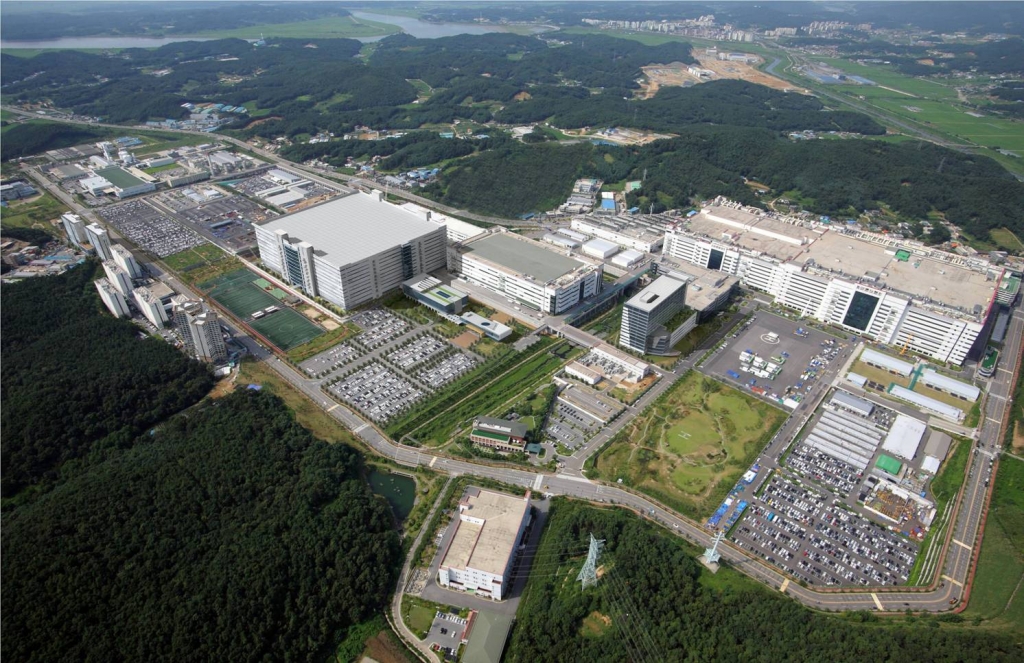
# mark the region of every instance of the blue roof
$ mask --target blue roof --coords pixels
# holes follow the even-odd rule
[[[612,199],[603,199],[601,205],[601,209],[608,209],[615,210],[615,201]]]

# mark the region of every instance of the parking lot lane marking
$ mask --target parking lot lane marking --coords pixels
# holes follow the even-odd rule
[[[946,575],[942,575],[941,577],[942,579],[950,582],[962,588],[963,584],[960,582]]]
[[[790,582],[789,578],[786,578],[779,589],[780,593],[785,593],[790,583]]]
[[[433,467],[437,461],[438,459],[438,457],[437,456],[433,456],[428,466],[429,467]]]
[[[878,597],[876,593],[871,593],[871,596],[876,606],[879,611],[884,611],[884,608]]]
[[[335,404],[327,410],[328,413],[340,406],[337,403]]]
[[[953,538],[953,542],[958,545],[959,545],[968,550],[972,550],[971,546],[958,540],[954,539]]]

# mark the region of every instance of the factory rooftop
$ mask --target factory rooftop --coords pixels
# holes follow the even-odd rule
[[[874,241],[864,233],[842,229],[836,226],[817,225],[812,229],[811,222],[772,213],[759,214],[751,208],[742,208],[731,203],[711,205],[689,219],[684,227],[690,232],[748,250],[762,253],[781,262],[799,265],[813,271],[830,271],[832,276],[892,290],[920,300],[927,300],[974,315],[983,314],[994,295],[1001,267],[987,269],[985,264],[970,266],[958,255],[926,248],[915,242],[894,240]]]
[[[545,248],[541,244],[524,239],[511,236],[507,233],[495,233],[469,243],[465,247],[465,253],[484,260],[522,275],[531,277],[539,283],[549,283],[580,267],[585,266],[583,262],[565,256]]]
[[[680,289],[686,287],[687,280],[664,275],[657,278],[626,302],[626,306],[646,312],[652,311]]]
[[[285,229],[292,243],[307,242],[313,246],[316,255],[338,266],[357,262],[437,230],[438,226],[379,198],[375,195],[354,192],[312,207],[274,219],[261,225],[261,230],[272,232]]]
[[[457,523],[457,528],[442,562],[443,567],[464,569],[469,568],[497,575],[502,575],[515,548],[520,526],[529,507],[529,494],[525,498],[470,487],[460,505],[460,519]]]
[[[122,190],[131,188],[146,184],[145,182],[123,169],[117,166],[112,166],[101,169],[95,171],[96,175],[108,181],[115,187]]]

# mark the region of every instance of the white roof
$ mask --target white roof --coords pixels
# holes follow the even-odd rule
[[[287,183],[292,183],[301,179],[300,177],[289,172],[279,169],[270,169],[267,174],[269,176]]]
[[[617,251],[620,247],[615,243],[602,239],[596,238],[584,243],[583,247],[602,254],[606,254]]]
[[[612,263],[621,266],[628,266],[637,261],[643,258],[644,254],[633,249],[629,249],[620,253],[612,258]]]
[[[913,364],[903,361],[876,351],[870,348],[866,348],[861,355],[860,360],[874,365],[883,367],[897,372],[908,377],[913,369]]]
[[[962,410],[927,396],[917,393],[898,385],[893,385],[889,392],[893,396],[935,413],[954,422],[959,422],[964,418],[964,414]]]
[[[265,198],[266,201],[272,204],[281,206],[300,201],[306,197],[303,193],[289,190]]]
[[[973,402],[979,398],[981,390],[977,387],[946,376],[938,373],[932,369],[927,369],[922,372],[921,379],[925,385],[936,388],[940,390],[966,399]]]
[[[457,234],[463,235],[467,238],[473,237],[486,232],[486,229],[465,221],[451,217],[423,207],[414,203],[409,202],[399,205],[404,209],[415,214],[421,218],[426,219],[426,213],[429,211],[431,215],[429,220],[433,223],[445,226],[447,230]]]
[[[898,414],[885,439],[882,444],[883,450],[909,461],[913,459],[916,453],[927,427],[925,423],[902,414]]]
[[[577,241],[561,235],[557,235],[552,233],[544,234],[543,240],[549,243],[570,248],[575,248],[581,245]]]
[[[855,373],[851,372],[847,374],[846,379],[857,386],[864,387],[867,382],[867,378]]]
[[[681,288],[685,288],[687,282],[665,275],[659,277],[641,291],[627,301],[626,306],[648,312],[653,310]]]
[[[462,500],[455,532],[440,566],[458,569],[474,569],[499,576],[503,574],[517,543],[517,535],[529,508],[529,495],[521,497],[486,490],[470,489],[469,494]]]
[[[937,473],[940,466],[940,460],[932,456],[926,456],[921,466],[922,471],[928,472],[934,475]]]
[[[284,229],[293,243],[303,241],[312,244],[317,255],[338,267],[359,261],[438,230],[438,226],[425,221],[395,205],[379,200],[376,196],[363,193],[354,193],[272,220],[260,228],[271,233]]]

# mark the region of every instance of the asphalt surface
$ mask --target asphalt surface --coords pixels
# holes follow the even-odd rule
[[[976,439],[979,452],[972,454],[971,473],[962,490],[962,498],[942,567],[942,581],[933,588],[901,591],[850,589],[825,592],[801,586],[779,572],[725,541],[718,547],[723,560],[756,580],[784,592],[808,607],[825,610],[911,610],[936,612],[950,609],[961,598],[979,533],[979,525],[989,490],[984,485],[984,465],[1000,450],[1002,423],[1010,395],[1013,367],[1006,364],[1020,357],[1024,315],[1019,308],[1014,309],[1004,347],[1002,364],[991,380],[984,412],[985,418]],[[710,545],[710,535],[698,525],[645,498],[615,487],[591,482],[580,473],[584,459],[604,442],[600,435],[591,441],[564,472],[556,475],[445,458],[425,450],[398,444],[347,408],[332,402],[320,391],[318,380],[309,380],[246,334],[228,317],[223,321],[256,359],[264,362],[355,434],[377,453],[410,467],[425,465],[452,475],[468,474],[524,486],[550,494],[622,505],[654,521],[701,547]],[[616,420],[620,427],[669,385],[692,365],[693,357],[703,356],[701,349],[671,371],[660,371],[664,377],[628,412]],[[180,293],[199,296],[159,264],[133,251],[154,273]],[[67,205],[89,219],[103,222],[42,176],[33,172],[32,177]],[[765,452],[766,458],[781,449],[787,437],[799,430],[805,417],[791,416]],[[268,153],[259,156],[294,169],[298,166]],[[817,381],[822,392],[804,400],[815,405],[824,393],[825,378]],[[730,330],[726,324],[721,332],[704,344],[708,348]],[[560,321],[542,316],[540,323],[556,327]],[[252,152],[250,145],[221,136],[226,142],[233,142]],[[113,240],[121,236],[107,226]],[[419,198],[422,203],[435,207],[434,202]]]

